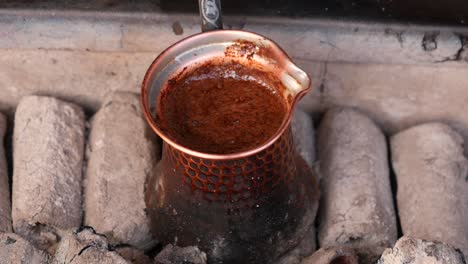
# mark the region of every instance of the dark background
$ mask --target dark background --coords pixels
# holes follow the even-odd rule
[[[226,0],[222,2],[223,12],[230,14],[273,15],[293,17],[324,17],[365,20],[386,21],[397,21],[405,23],[425,23],[459,25],[463,25],[468,22],[468,0],[446,0],[442,1],[438,0],[289,0]],[[168,11],[183,11],[188,12],[197,8],[196,2],[191,0],[160,0],[161,8]]]
[[[249,15],[294,17],[327,18],[409,23],[451,25],[468,25],[468,0],[344,0],[226,0],[222,0],[223,13],[237,15]],[[51,0],[43,1],[35,0],[5,1],[0,0],[0,8],[67,9],[138,12],[139,11],[149,12],[156,11],[184,13],[198,13],[197,0],[97,0],[93,1],[75,0]]]

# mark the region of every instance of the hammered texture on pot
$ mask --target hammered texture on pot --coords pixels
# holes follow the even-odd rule
[[[163,154],[171,165],[165,168],[176,168],[178,175],[182,175],[182,180],[187,189],[195,195],[200,195],[206,200],[212,202],[220,202],[235,203],[237,208],[251,207],[255,205],[256,199],[259,195],[271,193],[279,184],[288,185],[294,178],[297,169],[296,167],[294,147],[290,130],[288,128],[282,136],[269,147],[258,153],[244,158],[229,160],[220,160],[204,159],[184,153],[168,145],[164,146]]]

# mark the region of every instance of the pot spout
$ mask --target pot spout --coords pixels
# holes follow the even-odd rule
[[[311,81],[308,75],[301,69],[290,60],[288,59],[285,63],[285,68],[284,72],[281,77],[283,85],[286,87],[287,98],[292,98],[290,103],[294,104],[296,102],[302,98],[310,89]]]

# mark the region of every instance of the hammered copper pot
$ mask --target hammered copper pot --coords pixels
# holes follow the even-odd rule
[[[147,182],[145,197],[153,233],[159,241],[183,246],[196,245],[208,254],[209,263],[270,263],[296,246],[313,223],[317,209],[318,191],[314,175],[295,150],[290,124],[293,111],[297,101],[309,90],[310,80],[304,72],[292,63],[285,53],[272,41],[264,37],[250,32],[230,30],[217,30],[203,33],[189,37],[173,45],[157,57],[146,73],[142,88],[142,100],[146,118],[152,128],[163,140],[163,153],[156,172]],[[156,118],[158,94],[169,92],[164,90],[165,82],[182,71],[211,60],[234,61],[267,73],[262,81],[273,86],[275,82],[281,82],[286,89],[281,92],[288,108],[281,126],[265,144],[254,147],[244,152],[224,155],[204,153],[177,144],[161,127]]]

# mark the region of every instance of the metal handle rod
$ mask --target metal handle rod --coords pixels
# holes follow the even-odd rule
[[[223,29],[222,18],[221,8],[221,4],[220,0],[199,0],[199,5],[202,31],[204,32],[214,30],[218,30]]]

